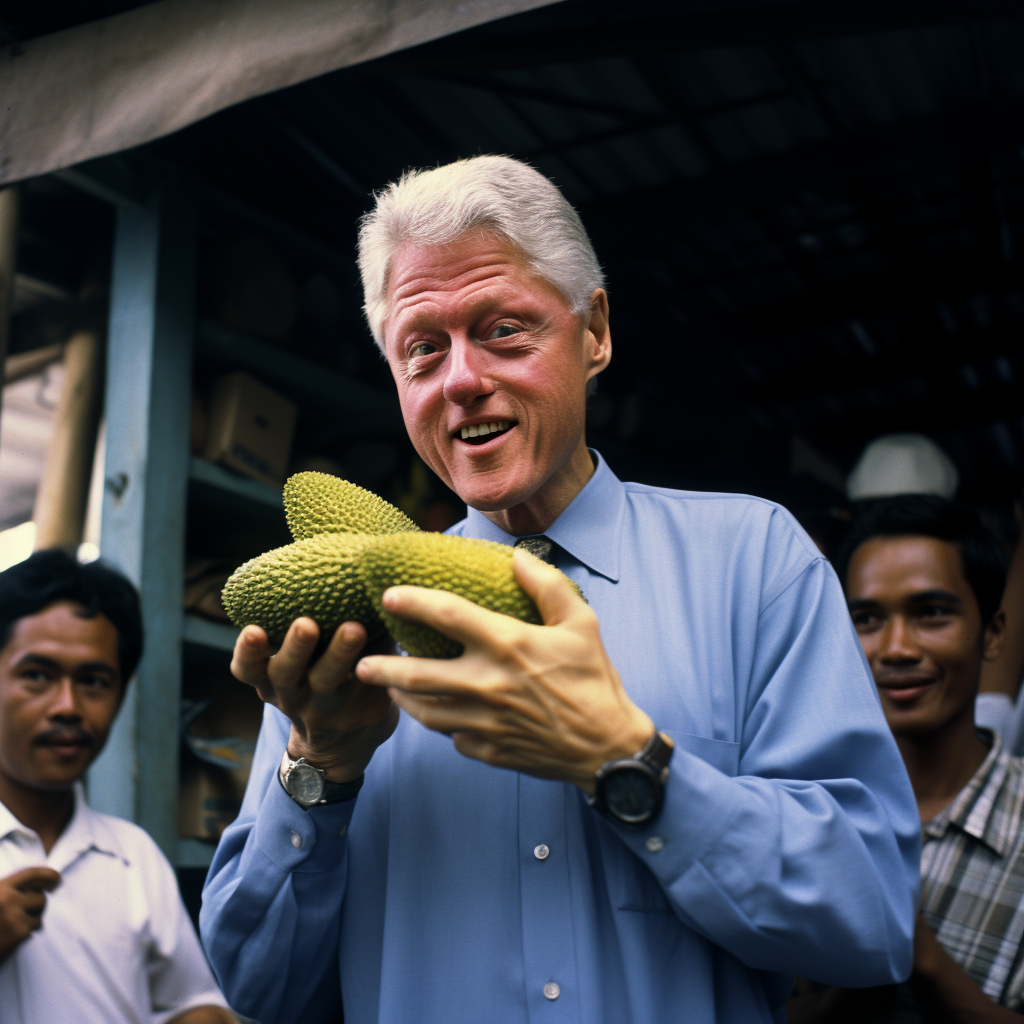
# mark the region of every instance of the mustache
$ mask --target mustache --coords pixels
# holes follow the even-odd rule
[[[57,726],[37,735],[33,740],[33,745],[68,745],[72,744],[90,746],[94,743],[92,736],[84,730],[80,729]]]

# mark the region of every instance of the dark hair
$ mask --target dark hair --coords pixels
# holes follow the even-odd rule
[[[104,615],[117,629],[119,666],[123,682],[127,684],[139,662],[143,646],[143,629],[138,593],[132,583],[120,573],[98,562],[82,564],[60,549],[40,551],[0,573],[0,648],[7,645],[17,620],[37,613],[57,602],[66,601],[81,605],[87,616]]]
[[[954,545],[960,553],[964,576],[975,594],[984,624],[988,624],[999,609],[1006,581],[1007,561],[1000,544],[973,509],[939,496],[920,494],[906,494],[872,501],[861,507],[835,558],[835,568],[844,587],[850,559],[860,545],[875,537],[924,536],[946,541]]]

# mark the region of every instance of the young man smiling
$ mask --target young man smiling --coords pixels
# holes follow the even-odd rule
[[[527,540],[581,587],[588,605],[549,564],[517,551],[513,568],[546,624],[529,626],[439,591],[397,586],[383,598],[394,613],[427,622],[465,644],[463,656],[445,661],[361,653],[366,631],[344,623],[316,661],[317,627],[297,619],[276,654],[256,626],[241,633],[232,667],[268,704],[243,809],[221,841],[210,872],[200,921],[208,952],[233,1007],[268,1024],[331,1020],[343,1005],[346,1024],[382,1022],[637,1024],[665,1020],[755,1024],[783,1020],[790,974],[809,967],[849,984],[880,984],[909,971],[919,835],[911,793],[854,638],[837,581],[806,535],[776,505],[742,496],[691,494],[620,482],[584,438],[586,390],[611,359],[609,311],[601,270],[579,217],[550,181],[517,160],[483,157],[408,175],[381,192],[359,235],[367,319],[395,378],[407,430],[421,458],[471,506],[454,533],[509,544]],[[851,901],[834,883],[840,876],[859,896]]]
[[[137,595],[129,581],[98,564],[83,566],[59,551],[47,551],[0,573],[0,1021],[7,1024],[77,1021],[116,1024],[229,1024],[234,1020],[214,982],[180,898],[172,869],[151,839],[138,827],[88,808],[78,781],[103,747],[142,649],[142,628]]]
[[[961,1024],[1018,1020],[1024,993],[1024,763],[1001,749],[995,733],[975,728],[974,706],[984,663],[998,658],[1004,637],[1004,615],[999,608],[1007,571],[1001,548],[973,511],[934,496],[907,495],[878,501],[857,520],[837,559],[852,618],[880,694],[882,705],[913,785],[923,829],[922,898],[915,936],[914,970],[910,985],[920,1020],[945,1020]],[[837,1001],[837,1013],[799,1019],[842,1020],[859,996],[848,994]],[[891,994],[890,1013],[902,1001],[903,1021],[911,1011],[904,992]],[[886,1020],[877,1006],[873,1020]]]

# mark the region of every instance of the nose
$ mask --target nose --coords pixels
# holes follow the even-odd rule
[[[495,389],[485,374],[486,353],[469,339],[464,337],[458,338],[452,337],[448,358],[448,367],[443,389],[444,398],[451,403],[465,408],[480,398],[492,393]]]
[[[78,694],[73,680],[69,677],[64,677],[60,681],[54,700],[49,709],[49,718],[66,724],[79,723],[82,717],[78,702]]]
[[[881,632],[878,654],[882,661],[888,664],[899,664],[914,663],[921,660],[921,651],[915,640],[914,633],[903,616],[895,615],[888,618]]]

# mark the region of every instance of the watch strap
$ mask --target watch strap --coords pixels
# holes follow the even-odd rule
[[[642,761],[658,772],[663,786],[667,780],[669,771],[669,764],[674,751],[674,745],[669,738],[656,729],[650,740],[645,745],[635,756],[636,760]]]

